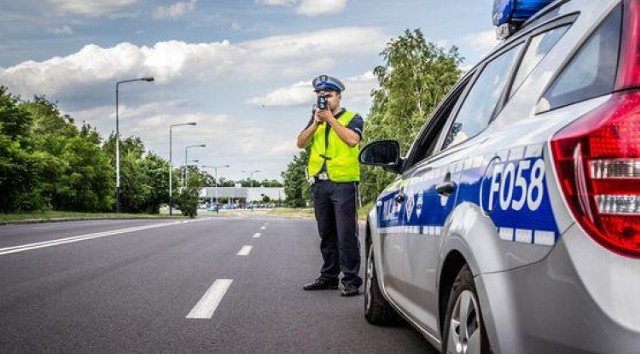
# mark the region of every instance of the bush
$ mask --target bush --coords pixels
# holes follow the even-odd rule
[[[193,218],[197,215],[198,197],[198,188],[188,187],[190,188],[182,188],[176,200],[176,205],[181,211],[183,215],[188,217]]]

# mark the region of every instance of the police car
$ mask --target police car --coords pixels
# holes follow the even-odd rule
[[[364,242],[366,246],[365,317],[372,324],[389,324],[401,316],[419,330],[435,348],[452,353],[640,353],[640,89],[640,0],[575,0],[537,1],[497,0],[493,18],[507,37],[489,56],[464,75],[434,112],[406,155],[402,156],[397,141],[377,141],[362,149],[359,161],[398,173],[398,177],[380,194],[368,217]],[[530,13],[519,18],[518,9],[528,9]]]

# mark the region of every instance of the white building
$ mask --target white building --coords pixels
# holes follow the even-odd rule
[[[231,199],[240,203],[262,202],[266,195],[271,201],[281,200],[284,201],[286,197],[283,187],[217,187],[217,198],[227,200]],[[216,187],[206,187],[202,189],[201,188],[199,196],[201,200],[208,201],[215,201],[216,195]]]

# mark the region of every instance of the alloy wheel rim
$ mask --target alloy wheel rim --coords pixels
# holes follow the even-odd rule
[[[365,306],[366,310],[369,310],[371,305],[372,299],[372,293],[373,269],[373,247],[371,246],[368,253],[367,258],[366,275],[365,282]]]
[[[451,318],[448,339],[448,352],[459,354],[481,354],[481,333],[478,303],[474,294],[469,290],[464,290],[458,297],[455,304]]]

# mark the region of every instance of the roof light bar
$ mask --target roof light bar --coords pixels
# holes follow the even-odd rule
[[[494,3],[492,15],[493,24],[497,27],[496,31],[498,39],[503,39],[516,32],[520,24],[524,22],[546,6],[555,0],[494,0]]]

